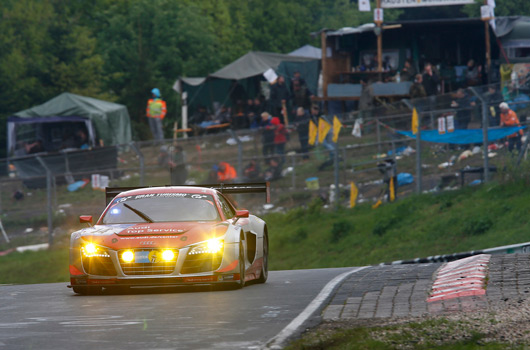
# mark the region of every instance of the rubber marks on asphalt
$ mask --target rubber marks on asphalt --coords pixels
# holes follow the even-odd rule
[[[427,302],[438,301],[467,296],[476,296],[486,294],[485,283],[489,262],[491,255],[487,254],[480,254],[444,264],[439,270],[433,284],[430,297],[427,298]]]

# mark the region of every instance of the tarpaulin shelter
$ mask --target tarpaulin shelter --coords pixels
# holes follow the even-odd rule
[[[526,62],[530,62],[530,17],[522,16],[511,16],[509,17],[499,17],[495,18],[495,23],[494,32],[497,38],[498,38],[504,54],[499,56],[504,63],[508,58],[510,63]]]
[[[188,103],[192,109],[197,105],[210,106],[215,102],[226,105],[231,105],[230,96],[233,85],[232,81],[237,81],[243,88],[249,97],[253,97],[260,93],[260,81],[264,80],[263,73],[270,69],[275,70],[278,75],[282,75],[287,78],[292,77],[295,71],[299,71],[304,78],[310,91],[317,91],[320,60],[314,58],[293,56],[283,54],[264,52],[249,52],[221,69],[203,78],[179,78],[172,87],[179,93],[187,92],[188,96]]]
[[[131,141],[131,133],[130,118],[126,106],[93,98],[87,97],[65,92],[40,105],[18,112],[8,118],[8,154],[12,155],[16,150],[19,142],[30,142],[40,139],[43,143],[45,150],[50,151],[57,151],[64,147],[64,140],[81,127],[87,132],[89,146],[100,145],[99,139],[106,146],[124,144]]]
[[[311,45],[305,45],[289,53],[288,54],[288,55],[293,56],[306,57],[318,59],[320,60],[322,55],[322,52],[320,48],[315,47]]]

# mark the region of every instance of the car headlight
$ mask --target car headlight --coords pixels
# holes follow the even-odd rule
[[[134,259],[134,252],[130,250],[127,250],[123,252],[121,256],[123,261],[129,263],[133,261]]]
[[[191,249],[188,254],[192,255],[197,254],[214,254],[218,253],[222,251],[224,246],[224,241],[221,239],[214,238],[193,247]]]
[[[97,245],[93,243],[88,242],[81,245],[81,251],[83,256],[88,258],[95,257],[110,257],[110,256],[104,248]]]

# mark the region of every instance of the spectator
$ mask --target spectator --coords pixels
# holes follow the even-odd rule
[[[290,94],[287,87],[283,76],[279,76],[275,83],[271,85],[270,90],[270,100],[271,114],[280,118],[283,125],[285,123],[284,116],[282,112],[284,108],[288,109],[288,103],[290,98]]]
[[[242,85],[237,82],[237,80],[233,80],[231,84],[229,95],[232,103],[232,110],[234,113],[234,115],[243,114],[244,112],[244,102],[247,98],[247,94],[245,90]]]
[[[87,149],[89,148],[88,139],[86,132],[82,129],[78,129],[80,130],[77,130],[75,140],[75,147],[78,148],[83,149]]]
[[[482,77],[481,75],[482,71],[482,67],[476,65],[474,60],[470,59],[467,64],[467,68],[465,72],[465,77],[467,86],[473,86],[478,85],[481,83]]]
[[[270,158],[268,161],[268,166],[264,173],[264,180],[267,181],[271,181],[279,179],[282,177],[282,165],[280,161],[276,158]]]
[[[516,113],[512,110],[511,110],[506,102],[502,102],[499,106],[500,110],[500,127],[507,126],[520,126],[520,123]],[[522,144],[521,139],[523,133],[522,129],[518,132],[514,133],[508,136],[508,148],[511,153],[513,151],[514,145],[520,152]]]
[[[424,72],[422,78],[422,83],[424,87],[427,96],[433,96],[437,94],[438,92],[438,85],[440,81],[439,77],[437,73],[433,71],[433,68],[431,63],[426,63],[424,68]]]
[[[400,78],[402,82],[414,80],[416,75],[416,69],[413,67],[411,59],[406,59],[403,67],[400,74]]]
[[[210,117],[205,106],[201,105],[198,105],[197,108],[196,112],[191,116],[190,121],[189,119],[190,124],[200,125],[202,122],[210,120]]]
[[[293,104],[295,109],[299,107],[301,107],[305,110],[309,109],[311,104],[310,96],[311,95],[305,84],[302,85],[299,80],[294,80],[292,83],[293,89],[292,91],[293,95]],[[294,115],[297,110],[294,111]]]
[[[285,158],[285,145],[287,141],[287,131],[284,125],[280,121],[279,117],[272,117],[271,123],[274,127],[274,137],[273,141],[275,150],[275,154],[280,155],[280,161],[283,165]]]
[[[43,152],[45,151],[42,140],[40,139],[38,139],[32,143],[26,144],[25,143],[25,148],[26,154],[33,154]]]
[[[451,107],[457,109],[455,124],[456,129],[467,129],[472,116],[472,109],[476,104],[470,96],[468,96],[464,89],[461,88],[457,90],[454,96],[455,98],[451,103]]]
[[[301,77],[301,73],[298,71],[296,71],[293,76],[293,77],[291,81],[291,91],[293,91],[293,85],[294,81],[298,81],[301,86],[305,86],[307,89],[307,85],[305,80]]]
[[[226,162],[219,162],[216,169],[217,177],[217,181],[220,182],[233,182],[237,177],[237,173],[234,167],[228,163]]]
[[[421,74],[416,74],[414,82],[411,86],[409,90],[409,94],[411,99],[423,98],[426,97],[426,92],[422,82],[423,82]]]
[[[489,127],[494,127],[499,126],[500,122],[500,114],[499,103],[503,98],[501,93],[497,90],[496,86],[492,85],[488,87],[488,91],[485,95],[485,99],[488,106],[488,117]]]
[[[299,140],[301,149],[300,148],[300,152],[303,156],[303,159],[309,159],[308,150],[309,128],[309,123],[310,117],[307,111],[302,107],[298,107],[295,116],[295,121],[296,129],[298,133]]]
[[[244,181],[249,182],[257,181],[261,179],[260,168],[259,163],[254,159],[252,159],[247,165],[243,171],[244,171]]]
[[[148,102],[146,112],[148,119],[150,128],[154,139],[159,141],[164,139],[164,136],[162,126],[162,121],[166,114],[166,101],[162,100],[160,92],[158,88],[153,88],[151,91],[152,95],[152,99],[149,99]]]
[[[171,185],[184,185],[187,179],[188,173],[185,162],[185,155],[182,147],[177,145],[177,146],[169,148],[170,156],[168,164],[170,168]]]
[[[262,153],[264,157],[272,156],[274,153],[274,127],[271,123],[271,119],[272,119],[271,115],[267,112],[263,112],[261,115],[261,120],[260,127],[261,131],[262,149]]]
[[[218,116],[217,117],[216,121],[221,124],[227,123],[231,123],[231,119],[230,108],[225,107],[227,106],[222,105]]]

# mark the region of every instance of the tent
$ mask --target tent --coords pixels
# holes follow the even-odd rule
[[[310,90],[316,92],[318,83],[319,59],[308,57],[301,57],[275,53],[263,52],[249,52],[221,69],[203,78],[179,78],[172,88],[179,93],[187,92],[188,96],[188,103],[192,109],[197,105],[211,106],[216,102],[226,105],[231,105],[230,96],[232,89],[232,82],[237,81],[243,88],[248,97],[253,97],[260,93],[260,81],[264,79],[262,75],[269,69],[275,70],[277,74],[283,75],[287,78],[291,77],[298,70],[304,78]]]
[[[287,54],[291,56],[307,57],[316,59],[320,60],[322,55],[322,52],[320,48],[315,47],[311,45],[305,45],[301,47]]]
[[[40,105],[16,113],[8,118],[8,154],[13,155],[20,149],[20,143],[41,140],[46,151],[57,151],[65,147],[65,141],[68,137],[72,137],[76,130],[83,130],[87,134],[89,146],[93,146],[102,143],[106,146],[124,144],[131,141],[131,133],[130,118],[126,106],[92,98],[65,92]]]

